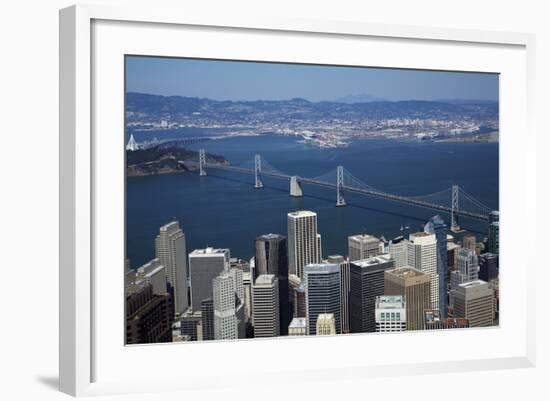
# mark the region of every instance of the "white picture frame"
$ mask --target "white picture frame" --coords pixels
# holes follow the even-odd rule
[[[520,255],[509,250],[521,238],[517,231],[535,225],[535,134],[532,126],[534,107],[534,36],[530,34],[367,24],[362,22],[302,20],[288,18],[266,18],[250,15],[237,20],[218,15],[187,15],[184,8],[173,10],[150,7],[114,8],[106,6],[79,5],[60,10],[60,390],[73,396],[167,390],[194,390],[213,386],[228,387],[239,385],[222,374],[228,365],[221,361],[212,366],[211,359],[221,354],[257,382],[262,380],[262,372],[291,382],[298,375],[302,382],[346,378],[358,379],[391,374],[425,373],[535,366],[534,256],[527,252]],[[214,52],[216,58],[288,61],[366,65],[365,59],[351,51],[363,46],[374,54],[368,66],[497,72],[501,74],[500,110],[501,120],[500,180],[501,188],[501,297],[502,319],[499,328],[407,333],[387,336],[365,335],[202,344],[160,345],[125,347],[122,340],[123,300],[120,283],[124,260],[120,259],[123,224],[123,170],[118,174],[109,173],[120,167],[122,146],[123,92],[117,92],[123,80],[122,55],[127,53],[175,56],[206,56]],[[124,367],[135,366],[136,361],[153,364],[163,361],[168,364],[165,374],[148,372],[147,379],[124,371]],[[458,349],[439,355],[428,348],[443,342],[456,342]],[[300,365],[290,367],[281,362],[284,352],[294,356],[299,351],[303,359]],[[275,355],[271,366],[253,358],[267,349]],[[105,261],[113,262],[112,279],[105,273]],[[183,46],[177,35],[194,39]],[[220,35],[233,44],[220,47]],[[321,344],[325,353],[322,358],[314,354]],[[259,37],[270,51],[260,49]],[[182,357],[194,368],[188,368],[180,362]],[[238,360],[242,354],[250,356],[244,363]],[[170,365],[179,366],[179,370],[171,373]],[[120,137],[104,134],[120,131]],[[322,53],[319,47],[326,47],[328,54]],[[439,58],[431,56],[436,48]],[[407,57],[412,52],[420,57]],[[354,353],[344,352],[348,346]],[[389,340],[394,348],[388,351]]]

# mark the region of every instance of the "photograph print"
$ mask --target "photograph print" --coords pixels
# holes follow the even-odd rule
[[[485,328],[499,325],[499,74],[403,69],[126,55],[125,60],[125,130],[120,152],[125,152],[125,344],[214,341],[262,338]]]

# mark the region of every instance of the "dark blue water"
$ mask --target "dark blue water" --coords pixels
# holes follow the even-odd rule
[[[230,248],[232,256],[247,259],[253,255],[255,237],[263,233],[280,233],[286,235],[286,215],[289,211],[303,209],[317,211],[319,231],[322,236],[323,255],[347,254],[347,236],[363,232],[389,238],[418,229],[436,212],[354,194],[345,194],[348,207],[335,207],[336,191],[304,184],[304,198],[291,198],[288,193],[288,182],[263,177],[265,188],[254,190],[252,176],[211,169],[206,177],[188,173],[141,177],[128,177],[127,182],[127,254],[134,268],[154,257],[154,239],[160,225],[177,218],[186,234],[188,251],[207,246]],[[461,143],[407,142],[391,140],[373,140],[353,142],[348,148],[332,149],[318,149],[297,143],[295,138],[272,135],[257,137],[241,137],[201,143],[192,146],[196,149],[204,148],[209,152],[223,155],[233,164],[241,164],[259,153],[274,167],[285,172],[307,177],[319,176],[341,164],[356,177],[374,187],[393,193],[412,196],[436,192],[457,184],[480,201],[494,209],[498,209],[498,143]],[[476,233],[481,240],[486,234],[486,227],[483,223],[461,219],[461,226]],[[409,225],[411,230],[400,231],[400,227]],[[443,218],[450,224],[449,215],[443,214]]]

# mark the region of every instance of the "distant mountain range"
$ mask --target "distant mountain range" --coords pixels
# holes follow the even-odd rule
[[[351,104],[356,103],[362,103],[377,102],[388,101],[386,100],[381,98],[377,98],[372,96],[368,94],[362,93],[364,94],[359,94],[355,95],[347,96],[335,99],[334,102],[339,103],[347,103]]]
[[[468,118],[476,120],[490,120],[498,117],[498,102],[460,101],[425,101],[419,100],[397,101],[379,101],[367,95],[358,95],[347,98],[348,102],[354,99],[371,99],[370,101],[354,103],[344,102],[345,98],[335,101],[312,102],[301,98],[287,100],[221,101],[204,98],[175,96],[164,96],[130,92],[126,96],[126,110],[129,121],[157,118],[208,118],[218,121],[228,122],[235,121],[274,121],[340,119],[352,121],[367,118],[379,119],[398,118],[436,118],[441,119]]]

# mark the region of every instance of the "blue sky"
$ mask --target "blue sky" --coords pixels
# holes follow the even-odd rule
[[[311,101],[330,100],[352,95],[365,94],[388,100],[404,100],[465,99],[498,100],[498,74],[447,72],[391,69],[342,67],[290,64],[260,63],[236,61],[225,61],[151,57],[129,56],[126,63],[126,91],[165,95],[176,95],[194,97],[204,97],[219,100],[276,100],[300,97]]]

